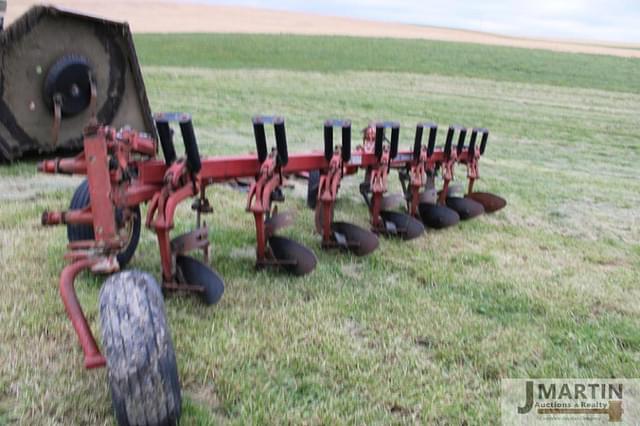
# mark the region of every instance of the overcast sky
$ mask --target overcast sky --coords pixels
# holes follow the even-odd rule
[[[209,3],[243,5],[283,10],[311,12],[329,15],[467,29],[510,35],[540,37],[578,39],[640,43],[640,0],[442,0],[257,0],[198,0]]]

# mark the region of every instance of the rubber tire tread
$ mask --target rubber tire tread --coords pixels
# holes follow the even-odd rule
[[[101,289],[99,299],[99,306],[102,340],[107,366],[113,408],[119,425],[127,426],[178,425],[181,413],[181,393],[174,348],[167,324],[162,293],[158,284],[150,274],[134,270],[114,274],[106,280]]]

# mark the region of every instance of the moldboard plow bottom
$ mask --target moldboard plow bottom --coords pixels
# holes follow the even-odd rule
[[[327,120],[324,124],[324,158],[329,167],[321,173],[314,173],[309,175],[317,179],[317,183],[309,181],[309,187],[315,189],[309,191],[311,199],[318,199],[311,203],[315,208],[316,229],[322,236],[322,245],[323,249],[340,248],[350,251],[358,256],[363,256],[372,252],[378,247],[378,239],[375,233],[350,223],[334,221],[334,209],[341,181],[344,175],[346,166],[351,158],[351,120]],[[341,128],[342,144],[334,146],[333,135],[334,126]]]

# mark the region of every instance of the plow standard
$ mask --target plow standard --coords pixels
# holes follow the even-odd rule
[[[428,122],[417,123],[409,149],[400,149],[401,124],[393,121],[372,122],[364,129],[362,144],[352,148],[352,122],[344,119],[328,119],[322,127],[322,151],[289,154],[284,117],[259,115],[252,119],[256,153],[248,155],[201,157],[190,115],[181,113],[151,114],[128,26],[50,7],[37,6],[0,33],[0,157],[11,160],[26,152],[81,148],[76,156],[42,161],[38,166],[39,172],[87,176],[75,192],[68,211],[45,211],[42,216],[43,225],[66,225],[69,244],[65,257],[69,262],[60,275],[60,294],[83,351],[85,368],[107,366],[113,406],[119,424],[177,424],[181,411],[181,395],[174,349],[165,318],[163,292],[195,292],[208,306],[219,302],[224,292],[224,280],[211,266],[216,256],[209,249],[209,230],[202,217],[213,212],[216,201],[207,197],[207,188],[213,184],[250,180],[245,210],[255,220],[256,268],[273,268],[296,275],[310,274],[318,262],[313,250],[277,233],[294,221],[293,215],[277,208],[285,199],[283,187],[287,178],[303,175],[308,179],[307,203],[314,211],[320,249],[337,249],[362,257],[377,249],[379,236],[409,240],[421,237],[426,228],[440,229],[504,207],[507,201],[496,195],[476,191],[481,156],[485,153],[490,131],[482,128],[447,127],[442,144],[438,144],[438,126]],[[75,278],[85,269],[98,274],[112,274],[101,287],[99,304],[102,352],[99,348],[75,293]],[[362,169],[364,177],[359,186],[370,219],[368,228],[333,219],[343,179],[357,175]],[[124,270],[135,253],[143,225],[156,234],[160,256],[162,284],[145,272]],[[189,201],[196,217],[194,230],[172,238],[176,207]],[[397,171],[403,194],[388,194],[389,178]],[[467,189],[453,184],[457,166],[466,168]],[[179,128],[185,155],[177,156],[173,138]],[[148,205],[143,218],[141,205]]]

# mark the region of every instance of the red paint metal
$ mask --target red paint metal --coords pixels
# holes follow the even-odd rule
[[[84,354],[84,364],[86,369],[101,367],[106,364],[105,358],[101,355],[82,309],[79,303],[75,292],[74,281],[77,275],[83,270],[90,268],[100,260],[96,258],[84,258],[76,261],[65,267],[61,273],[59,286],[60,294],[68,316],[71,321],[77,335]]]
[[[110,199],[111,193],[111,182],[109,170],[106,141],[113,137],[113,130],[108,128],[100,127],[96,133],[85,135],[84,140],[84,151],[86,160],[89,165],[87,173],[92,211],[94,218],[93,224],[94,232],[94,237],[97,242],[114,239],[116,235],[115,211],[114,206]]]

